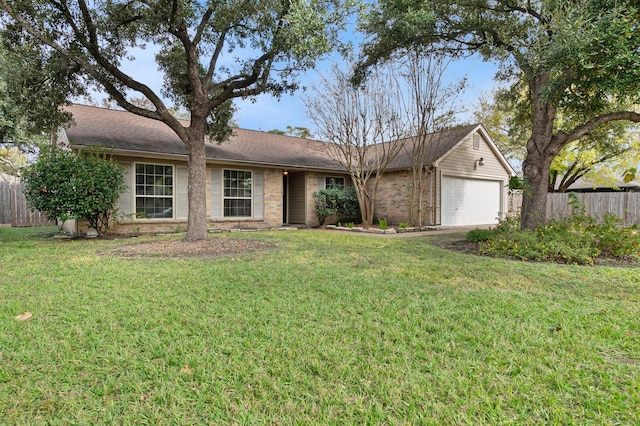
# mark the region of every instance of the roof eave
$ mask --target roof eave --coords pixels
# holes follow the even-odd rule
[[[207,157],[207,164],[235,165],[250,165],[259,167],[274,168],[281,168],[289,170],[299,170],[319,172],[346,173],[346,170],[337,167],[335,168],[312,166],[297,164],[290,164],[271,162],[266,162],[230,159],[226,159]],[[110,151],[117,156],[122,156],[148,158],[160,160],[182,161],[187,162],[187,155],[183,154],[179,154],[161,153],[145,151],[118,149],[115,148]],[[71,149],[85,149],[91,146],[77,144],[72,144]]]

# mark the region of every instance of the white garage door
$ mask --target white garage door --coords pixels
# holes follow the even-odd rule
[[[502,181],[480,180],[443,176],[442,181],[442,225],[451,226],[465,226],[497,223],[497,218],[501,208]]]

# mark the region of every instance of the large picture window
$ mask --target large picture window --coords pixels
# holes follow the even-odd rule
[[[135,196],[136,216],[144,218],[173,218],[174,172],[173,166],[169,165],[145,164],[140,163],[135,165]]]
[[[252,171],[230,170],[224,170],[224,217],[252,217]]]

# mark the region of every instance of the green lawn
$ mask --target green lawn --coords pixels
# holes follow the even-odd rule
[[[136,258],[107,255],[118,248],[141,240],[62,240],[41,238],[42,229],[0,229],[0,423],[5,424],[461,424],[640,424],[640,269],[527,263],[448,252],[430,245],[433,237],[390,239],[314,231],[223,234],[210,237],[256,239],[273,245],[276,249],[214,259]],[[16,321],[15,316],[29,310],[34,316],[27,322]]]

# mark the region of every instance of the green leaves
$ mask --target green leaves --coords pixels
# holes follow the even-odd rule
[[[96,149],[78,153],[63,149],[57,149],[51,153],[42,153],[38,160],[23,173],[26,186],[25,193],[27,200],[32,208],[45,212],[49,218],[63,220],[76,218],[85,219],[101,236],[107,231],[111,214],[120,194],[125,189],[124,172],[123,167],[110,159],[104,150]]]
[[[181,139],[189,151],[199,153],[189,158],[189,170],[205,167],[204,148],[206,134],[221,142],[230,134],[229,124],[234,111],[232,99],[250,98],[267,93],[277,96],[297,89],[297,76],[339,44],[339,33],[345,26],[346,16],[356,0],[342,0],[182,1],[70,0],[46,1],[2,0],[1,5],[5,48],[18,56],[22,46],[32,46],[33,66],[28,75],[35,78],[44,75],[53,89],[44,105],[57,107],[95,87],[105,92],[122,108],[139,115],[166,123]],[[155,93],[152,82],[126,74],[123,63],[132,60],[132,48],[143,48],[151,43],[161,51],[156,59],[164,81],[163,93]],[[194,181],[190,197],[188,240],[206,239],[206,184]],[[174,103],[172,110],[186,108],[191,116],[188,126],[176,119],[165,102],[167,98]],[[39,101],[39,85],[23,85],[34,89],[27,92],[24,105]],[[153,106],[141,106],[130,101],[131,97],[147,99]],[[44,121],[49,115],[38,110],[35,116]]]
[[[320,225],[324,225],[326,218],[333,215],[337,215],[337,219],[342,222],[347,222],[358,221],[362,218],[357,197],[354,186],[348,185],[343,188],[330,188],[317,191],[313,195],[316,211],[316,215],[319,219]]]
[[[586,116],[595,112],[610,109],[611,105],[619,101],[628,99],[632,102],[639,102],[638,89],[640,78],[640,36],[634,16],[638,10],[627,2],[610,3],[603,7],[598,7],[598,2],[583,0],[576,5],[565,9],[563,15],[555,17],[551,28],[554,32],[553,42],[548,44],[546,62],[552,70],[552,77],[544,93],[562,108],[580,113]]]

